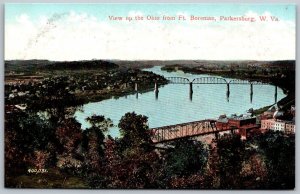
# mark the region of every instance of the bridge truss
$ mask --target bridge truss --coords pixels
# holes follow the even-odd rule
[[[231,84],[248,85],[252,84],[253,85],[268,85],[269,83],[260,82],[256,81],[242,80],[230,80],[230,81],[223,78],[217,77],[201,77],[193,79],[192,81],[187,78],[181,77],[166,77],[167,80],[172,84],[225,84],[229,85]]]
[[[201,120],[203,121],[198,121],[167,126],[155,128],[151,129],[151,136],[153,143],[155,143],[169,141],[186,137],[190,137],[195,136],[208,134],[218,132],[214,120]]]
[[[227,83],[231,84],[248,85],[252,84],[253,85],[268,85],[268,83],[254,81],[242,80],[231,80]]]
[[[191,81],[187,78],[179,77],[166,77],[166,79],[170,82],[168,83],[177,84],[189,84],[190,82]]]
[[[199,77],[201,78],[197,78],[193,79],[192,83],[195,84],[227,84],[227,82],[224,78],[212,77]]]

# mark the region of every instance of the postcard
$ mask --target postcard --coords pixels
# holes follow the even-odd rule
[[[5,188],[16,188],[111,189],[243,189],[278,189],[291,190],[295,188],[295,113],[296,7],[291,4],[131,4],[70,4],[36,4],[10,3],[5,5],[5,179]]]

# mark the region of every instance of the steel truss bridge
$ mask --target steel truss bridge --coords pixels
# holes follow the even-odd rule
[[[220,130],[216,128],[215,122],[217,121],[213,120],[203,120],[201,121],[197,121],[166,126],[155,128],[150,129],[151,138],[153,143],[159,143],[163,142],[170,141],[177,139],[189,137],[211,134],[213,133],[218,134],[218,132],[224,131],[225,130]]]
[[[242,84],[247,85],[245,84],[262,85],[268,85],[268,83],[259,82],[255,81],[241,80],[227,80],[223,78],[215,77],[203,77],[195,78],[192,80],[187,79],[189,78],[179,77],[166,77],[167,80],[172,84]]]

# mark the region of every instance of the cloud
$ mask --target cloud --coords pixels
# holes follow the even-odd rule
[[[140,16],[144,16],[143,12],[139,11],[129,11],[128,16],[131,17]]]
[[[29,16],[26,14],[22,14],[16,17],[16,21],[21,24],[30,25],[31,24],[29,20]]]
[[[110,59],[134,60],[143,59],[161,60],[184,59],[236,60],[246,59],[261,60],[272,60],[295,59],[295,23],[282,20],[278,22],[205,22],[197,21],[182,23],[184,22],[139,21],[121,21],[117,21],[101,20],[93,16],[86,13],[79,13],[72,11],[68,13],[57,14],[49,17],[42,16],[35,22],[25,14],[17,15],[15,23],[7,23],[5,27],[5,59],[38,59],[61,60]],[[127,13],[131,16],[140,15],[147,16],[139,11],[132,11]],[[249,11],[244,16],[258,17],[257,13]],[[186,15],[189,13],[177,13]],[[265,15],[273,15],[266,12]]]

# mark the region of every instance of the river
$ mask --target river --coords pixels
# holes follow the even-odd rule
[[[159,87],[159,92],[157,100],[154,91],[139,93],[138,97],[134,94],[122,97],[109,99],[98,102],[89,103],[82,106],[82,110],[75,112],[76,119],[82,124],[82,130],[91,126],[84,120],[88,117],[94,114],[103,115],[107,118],[110,118],[115,126],[110,129],[109,134],[114,137],[120,136],[117,125],[122,116],[128,112],[135,112],[144,115],[148,117],[148,123],[150,128],[163,126],[211,118],[216,118],[222,114],[245,114],[250,108],[257,109],[275,103],[275,86],[269,85],[253,85],[253,92],[252,103],[250,99],[250,85],[230,85],[230,95],[228,99],[226,94],[227,90],[226,85],[220,84],[194,84],[192,100],[190,99],[189,84],[169,84]],[[201,77],[220,77],[218,76],[200,75],[185,73],[181,71],[171,72],[162,71],[160,65],[143,70],[153,72],[161,75],[165,77],[184,77],[190,80]],[[277,101],[285,97],[282,89],[278,88],[277,93]]]

